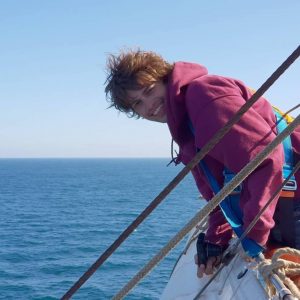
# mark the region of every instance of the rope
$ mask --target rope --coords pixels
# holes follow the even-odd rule
[[[269,259],[265,259],[258,265],[258,269],[265,280],[268,294],[271,297],[275,295],[276,291],[269,278],[273,273],[277,274],[279,278],[282,282],[290,291],[298,299],[300,299],[300,291],[297,286],[290,278],[300,274],[300,263],[297,263],[280,258],[282,256],[286,254],[296,257],[300,258],[300,251],[292,248],[287,247],[285,248],[281,248],[275,251],[273,255],[271,260]]]
[[[208,227],[208,220],[206,219],[204,219],[202,223],[203,224],[200,224],[196,225],[196,229],[193,233],[191,237],[187,243],[182,253],[182,254],[186,254],[187,251],[190,246],[198,237],[201,232],[205,232]]]
[[[188,241],[184,249],[180,254],[177,259],[170,274],[170,278],[171,277],[178,263],[183,255],[187,255],[186,254],[191,244],[197,239],[199,234],[204,231],[206,231],[208,225],[207,220],[207,218],[206,218],[202,220],[201,223],[196,225],[196,228],[192,235]]]
[[[107,249],[74,284],[64,295],[61,299],[64,300],[70,299],[74,294],[96,271],[111,255],[127,238],[150,214],[165,198],[185,177],[199,162],[205,155],[211,151],[214,147],[233,126],[240,120],[243,115],[268,89],[288,68],[300,55],[300,45],[293,52],[252,96],[240,109],[233,118],[229,120],[227,124],[215,134],[212,138],[195,156],[162,191],[146,208],[121,234]]]
[[[273,141],[250,162],[225,186],[180,230],[169,242],[168,244],[163,247],[159,253],[150,260],[148,264],[143,267],[118,293],[113,299],[121,299],[143,278],[179,243],[184,237],[188,233],[202,220],[207,217],[212,210],[216,208],[219,203],[235,189],[253,170],[257,168],[260,164],[282,141],[284,139],[291,134],[296,127],[300,125],[300,115],[298,115]]]

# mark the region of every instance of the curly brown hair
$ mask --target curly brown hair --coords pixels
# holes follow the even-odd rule
[[[130,90],[136,90],[149,87],[155,83],[160,81],[167,82],[168,75],[173,71],[173,65],[164,60],[160,55],[150,51],[143,51],[139,50],[135,50],[123,51],[118,55],[109,54],[107,61],[107,77],[105,83],[106,84],[105,91],[107,100],[111,103],[109,107],[114,107],[118,110],[125,113],[130,117],[139,117],[132,109],[128,102],[127,91]]]

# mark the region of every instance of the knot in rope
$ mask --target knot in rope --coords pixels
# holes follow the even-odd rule
[[[300,292],[299,288],[290,277],[293,277],[300,274],[300,263],[298,263],[281,258],[280,257],[287,254],[300,259],[300,251],[292,248],[287,247],[285,248],[281,248],[275,251],[271,259],[265,259],[258,265],[258,269],[265,280],[268,293],[270,297],[275,295],[276,291],[269,278],[272,273],[277,275],[282,282],[290,291],[294,296],[300,299]]]

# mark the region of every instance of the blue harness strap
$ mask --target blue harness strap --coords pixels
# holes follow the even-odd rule
[[[243,233],[243,214],[239,206],[240,198],[241,187],[239,186],[234,190],[232,194],[227,196],[219,205],[227,221],[230,225],[237,236],[240,237]],[[249,256],[254,257],[258,256],[264,249],[263,247],[258,244],[253,240],[249,238],[245,237],[241,242],[243,247],[245,251]],[[206,163],[202,160],[199,164],[201,168],[209,182],[215,194],[219,192],[221,188],[215,178],[210,171]],[[235,175],[230,171],[225,169],[223,173],[225,178],[224,184],[228,183]]]
[[[243,214],[241,210],[239,205],[242,186],[240,185],[228,196],[220,203],[220,207],[227,221],[230,225],[237,236],[240,237],[243,233]],[[283,177],[286,178],[289,174],[293,167],[293,155],[291,141],[290,137],[287,137],[283,142],[285,161],[283,168]],[[265,249],[253,240],[249,238],[245,237],[241,242],[243,247],[245,251],[249,256],[253,257],[257,256]],[[209,183],[215,195],[219,192],[221,188],[217,181],[206,164],[203,159],[199,164],[199,166],[203,172]],[[277,120],[277,127],[278,133],[282,132],[286,128],[287,124],[285,120],[278,112],[274,110]],[[235,174],[226,168],[225,168],[223,172],[224,178],[224,185],[231,181]],[[286,186],[286,189],[295,190],[296,188],[296,183],[295,178],[292,177],[291,180],[292,188]],[[191,122],[189,122],[189,127],[194,135],[194,129]],[[198,152],[201,149],[197,149]],[[293,185],[295,182],[295,186]]]

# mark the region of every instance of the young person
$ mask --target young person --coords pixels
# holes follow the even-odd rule
[[[184,62],[169,63],[156,53],[138,50],[123,52],[116,56],[112,55],[108,58],[107,67],[108,73],[105,91],[111,106],[131,117],[142,118],[157,122],[167,123],[173,139],[179,146],[179,155],[174,162],[187,164],[195,155],[197,151],[203,147],[217,131],[225,125],[251,96],[254,92],[240,80],[214,75],[210,75],[205,67],[199,64]],[[205,164],[217,182],[221,187],[224,183],[224,169],[236,174],[273,140],[277,134],[276,117],[272,106],[265,98],[261,97],[229,132],[210,152],[204,159]],[[242,214],[244,229],[248,226],[283,181],[282,171],[284,162],[284,153],[282,144],[275,149],[243,183],[239,203]],[[209,216],[209,226],[205,236],[205,243],[221,246],[224,250],[232,236],[232,230],[218,207]],[[274,216],[279,194],[250,232],[247,237],[264,247],[267,243],[271,229],[275,226]],[[295,238],[296,232],[296,223],[294,216],[295,207],[300,200],[300,191],[298,188],[292,195],[293,199],[288,199],[288,208],[283,208],[290,223],[284,226],[292,225],[288,229],[291,234],[286,234],[281,222],[281,230],[274,230],[276,239],[294,247],[300,247],[300,243],[296,244]],[[199,167],[195,167],[192,172],[199,190],[203,197],[209,201],[214,195],[214,191],[204,171]],[[219,261],[218,257],[209,257],[206,264],[200,264],[198,271],[198,276],[212,273],[215,264]],[[294,160],[299,160],[300,154],[300,127],[291,136]],[[295,176],[300,185],[300,173]]]

